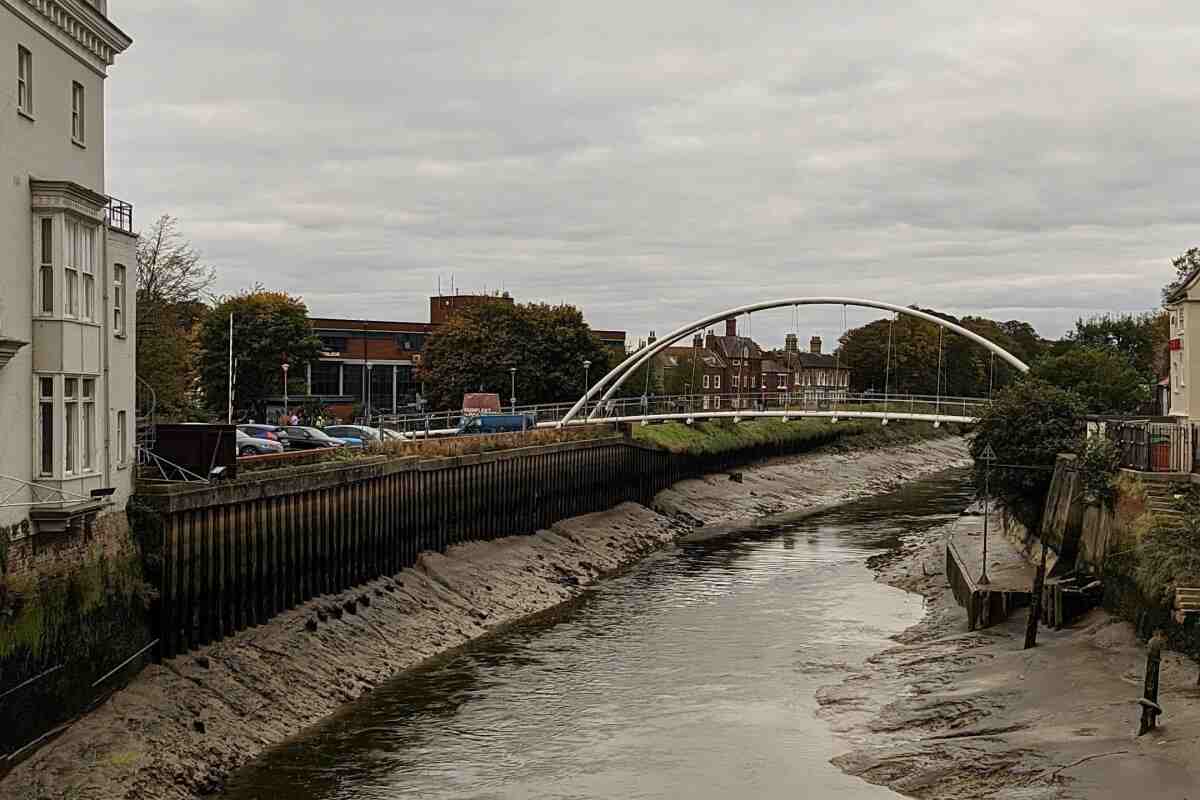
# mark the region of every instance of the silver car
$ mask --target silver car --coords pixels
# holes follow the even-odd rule
[[[255,437],[248,435],[240,429],[236,429],[236,449],[239,457],[279,453],[284,452],[284,446],[278,441]]]

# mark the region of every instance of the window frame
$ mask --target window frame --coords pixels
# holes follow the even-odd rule
[[[124,409],[118,409],[116,413],[116,439],[118,444],[117,459],[117,468],[122,469],[128,466],[128,444],[127,439],[128,433],[127,418],[127,411]]]
[[[721,375],[716,373],[713,377],[713,389],[721,389]]]
[[[63,436],[64,446],[63,463],[64,467],[63,475],[74,475],[78,473],[78,440],[79,386],[79,378],[74,376],[63,376],[63,414],[64,429]]]
[[[74,144],[86,148],[86,100],[85,87],[79,81],[72,81],[71,94],[71,139]]]
[[[18,61],[17,90],[17,98],[16,109],[18,114],[33,121],[34,108],[33,95],[34,84],[32,50],[18,43],[17,48]]]
[[[120,338],[124,338],[126,334],[126,305],[127,270],[125,264],[115,263],[113,273],[113,327],[114,335]]]
[[[85,474],[97,471],[95,454],[96,421],[95,417],[96,401],[96,379],[92,377],[81,377],[80,420],[80,472]]]
[[[35,428],[35,451],[37,459],[37,473],[39,477],[53,477],[55,473],[54,440],[55,406],[55,377],[51,375],[34,374],[35,392],[37,399],[38,419]]]
[[[54,228],[55,218],[51,216],[42,216],[38,218],[38,257],[37,290],[38,294],[36,312],[37,316],[53,316],[55,311],[55,287]]]

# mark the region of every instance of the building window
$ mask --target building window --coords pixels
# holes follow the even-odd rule
[[[777,388],[782,390],[787,388],[786,374],[779,374],[778,377],[778,384]]]
[[[125,336],[125,317],[124,313],[126,305],[126,269],[124,265],[114,264],[113,304],[114,314],[113,325],[115,334],[119,336]]]
[[[127,463],[127,434],[126,421],[127,419],[125,410],[118,410],[116,420],[117,461],[118,465],[123,466]]]
[[[710,396],[706,394],[703,397],[703,409],[707,411],[710,407]]]
[[[65,447],[64,470],[65,474],[73,474],[76,469],[77,428],[78,408],[78,378],[64,378],[64,439]]]
[[[45,476],[54,474],[54,440],[53,436],[54,420],[54,379],[50,377],[38,377],[39,410],[39,439],[38,443],[39,459],[39,474]]]
[[[95,309],[95,228],[75,220],[67,219],[65,226],[65,255],[64,274],[65,278],[64,315],[93,321]]]
[[[710,388],[710,377],[707,373],[703,377],[703,388],[707,389]]]
[[[39,310],[45,314],[52,314],[54,309],[53,302],[54,298],[53,261],[53,219],[43,217],[40,221],[40,242],[39,287],[40,297]]]
[[[95,431],[95,379],[82,379],[82,386],[82,471],[87,472],[92,471],[94,467],[93,462]]]
[[[23,46],[17,45],[18,63],[17,111],[31,117],[33,113],[33,93],[32,56],[30,51]]]
[[[72,140],[81,145],[85,143],[85,105],[84,88],[79,82],[73,82],[72,87]]]
[[[340,363],[334,362],[319,362],[312,365],[311,374],[311,393],[315,395],[340,395]]]
[[[721,389],[721,377],[719,374],[713,376],[713,388],[717,389]]]

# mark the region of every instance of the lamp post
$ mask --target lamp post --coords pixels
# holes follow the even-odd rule
[[[283,374],[283,395],[284,415],[288,417],[288,423],[290,424],[289,402],[288,393],[288,381],[287,377],[290,364],[285,360],[281,365]]]
[[[590,388],[590,379],[589,375],[590,367],[592,362],[586,358],[583,362],[583,364],[585,371],[585,397]],[[587,417],[587,404],[585,400],[584,409],[584,416]]]
[[[365,366],[365,386],[364,397],[365,401],[364,416],[364,425],[370,425],[371,393],[371,385],[372,387],[371,376],[372,364],[368,363]]]
[[[512,411],[515,415],[516,411],[515,381],[516,367],[510,367],[510,382],[511,388],[510,399],[512,407]]]

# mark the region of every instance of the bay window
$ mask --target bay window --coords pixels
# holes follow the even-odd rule
[[[65,452],[64,463],[64,474],[72,474],[76,471],[77,427],[78,405],[78,378],[64,378],[64,406],[63,422]]]
[[[50,377],[39,377],[37,381],[38,387],[38,433],[37,450],[39,454],[38,463],[39,475],[46,476],[54,474],[54,379]]]

